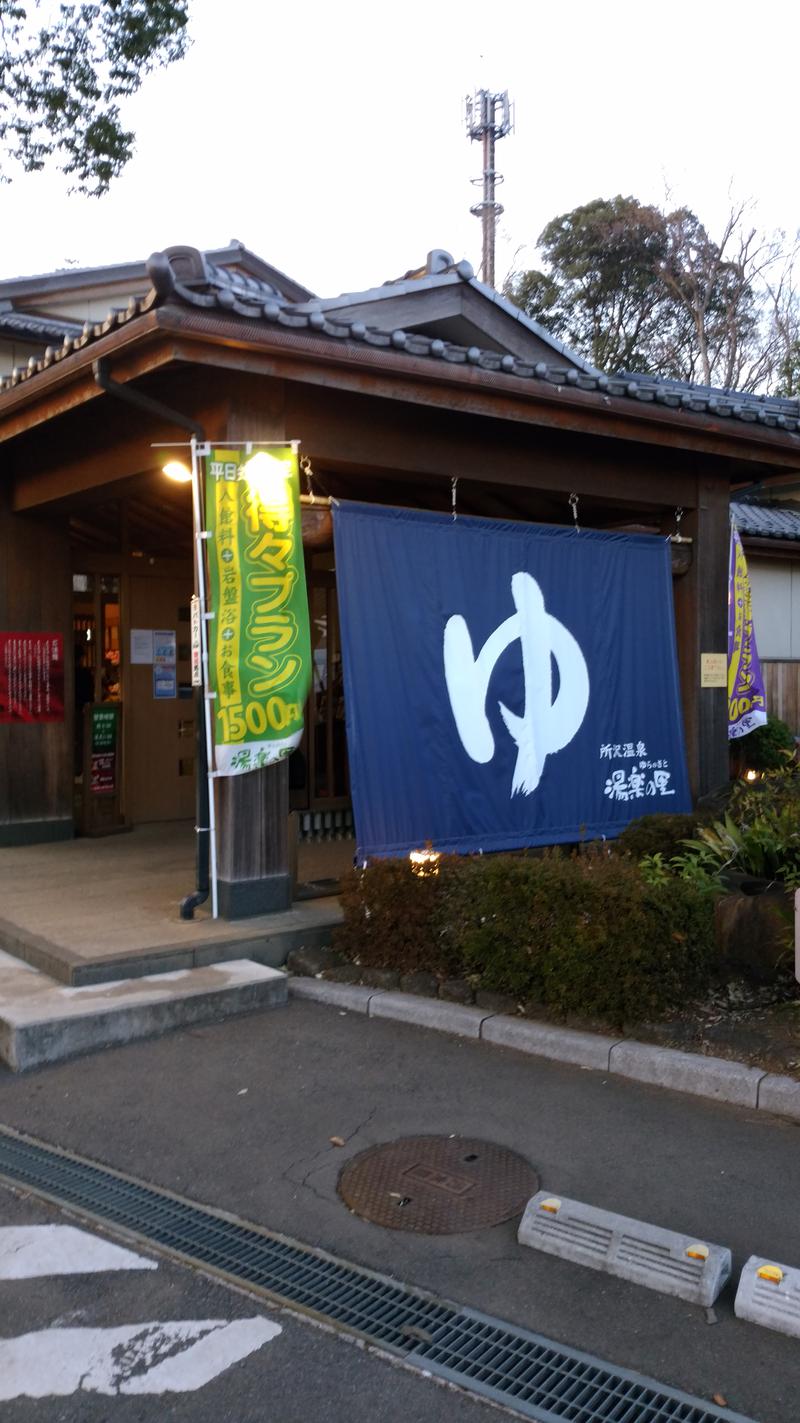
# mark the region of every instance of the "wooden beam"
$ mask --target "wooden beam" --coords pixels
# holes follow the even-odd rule
[[[726,460],[730,478],[752,478],[759,467],[770,474],[781,468],[800,471],[800,437],[727,417],[693,414],[660,404],[486,371],[469,365],[413,356],[364,343],[294,332],[272,324],[168,305],[138,317],[0,396],[0,442],[97,397],[90,364],[101,355],[112,359],[112,374],[116,380],[132,380],[176,361],[242,371],[339,391],[350,390],[389,401],[441,408],[524,425],[717,456]]]
[[[277,376],[289,381],[368,394],[390,400],[407,401],[551,428],[716,455],[745,464],[754,462],[800,470],[800,437],[730,418],[702,415],[651,402],[496,373],[426,357],[416,357],[360,343],[297,335],[278,327],[228,319],[213,320],[173,306],[160,312],[163,329],[174,332],[176,359]]]

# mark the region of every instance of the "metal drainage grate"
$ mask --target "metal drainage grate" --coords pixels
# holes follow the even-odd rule
[[[303,1310],[393,1351],[407,1362],[491,1399],[539,1423],[754,1423],[740,1415],[714,1406],[480,1313],[444,1302],[379,1275],[162,1190],[0,1127],[0,1179],[123,1231],[289,1307]]]

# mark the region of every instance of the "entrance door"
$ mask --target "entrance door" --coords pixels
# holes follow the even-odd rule
[[[131,575],[129,582],[128,661],[124,699],[126,706],[126,813],[132,824],[189,818],[195,814],[195,714],[191,683],[190,656],[190,603],[192,579],[190,566],[185,578]],[[148,633],[163,633],[164,637],[154,639],[151,660],[133,660],[147,657]],[[170,667],[170,649],[174,647],[175,663]]]

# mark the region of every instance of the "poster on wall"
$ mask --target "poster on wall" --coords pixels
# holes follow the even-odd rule
[[[265,767],[288,756],[302,739],[304,708],[309,686],[311,664],[308,609],[302,541],[297,451],[289,445],[251,450],[231,448],[214,449],[206,460],[206,520],[210,535],[208,546],[211,619],[209,623],[209,684],[215,695],[214,737],[216,773],[226,776]]]
[[[0,723],[43,723],[64,721],[64,664],[62,635],[54,633],[0,632]]]
[[[153,695],[156,700],[177,698],[177,655],[176,632],[172,630],[153,630],[152,635]]]
[[[616,836],[632,818],[650,813],[690,811],[675,641],[669,544],[662,538],[459,517],[341,502],[333,511],[344,668],[348,747],[359,857],[400,855],[430,843],[441,852],[478,852]]]

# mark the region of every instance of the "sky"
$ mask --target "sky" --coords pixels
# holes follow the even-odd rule
[[[19,176],[1,189],[3,276],[140,259],[167,245],[221,246],[235,238],[322,296],[368,288],[422,264],[430,248],[441,247],[480,266],[481,226],[468,210],[480,195],[470,182],[481,174],[480,146],[467,139],[463,99],[478,87],[510,91],[516,130],[497,145],[497,167],[504,175],[495,276],[536,264],[536,237],[551,218],[595,197],[632,194],[644,202],[690,205],[716,235],[734,200],[754,203],[753,224],[794,234],[800,226],[800,193],[795,158],[798,11],[793,1],[764,0],[756,7],[737,0],[675,0],[668,6],[622,1],[463,0],[458,4],[301,0],[190,0],[192,46],[186,60],[148,77],[123,114],[138,136],[134,159],[102,200],[68,193],[68,179],[56,172]]]

